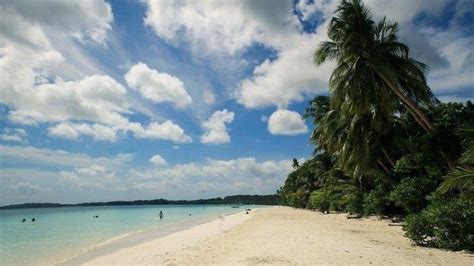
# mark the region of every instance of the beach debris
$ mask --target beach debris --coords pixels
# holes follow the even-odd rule
[[[387,225],[392,226],[403,226],[403,223],[390,223]]]

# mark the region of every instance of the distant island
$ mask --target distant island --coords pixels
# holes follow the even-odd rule
[[[36,208],[74,207],[95,206],[115,206],[138,205],[170,205],[203,204],[240,204],[271,205],[280,205],[280,195],[234,195],[232,196],[227,196],[223,198],[220,197],[207,199],[187,200],[170,200],[159,198],[161,199],[146,200],[124,201],[94,202],[90,202],[74,204],[48,203],[28,203],[0,206],[0,209],[13,209]]]

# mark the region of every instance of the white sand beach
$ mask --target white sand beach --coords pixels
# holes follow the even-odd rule
[[[119,250],[113,253],[88,261],[85,265],[124,264],[164,264],[173,265],[196,264],[325,264],[430,265],[474,265],[474,255],[464,252],[454,252],[414,246],[404,236],[400,226],[389,226],[387,221],[375,217],[359,219],[347,219],[345,214],[331,214],[327,215],[316,212],[285,207],[274,207],[254,210],[247,216],[243,211],[220,219],[141,244]]]

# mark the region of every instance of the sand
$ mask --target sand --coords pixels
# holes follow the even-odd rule
[[[195,264],[335,264],[417,265],[474,265],[474,255],[464,252],[454,252],[415,246],[404,236],[400,226],[388,226],[389,222],[377,218],[349,219],[343,214],[323,214],[307,210],[301,210],[285,207],[273,207],[254,210],[248,216],[243,212],[227,216],[212,222],[204,224],[135,246],[119,250],[114,253],[93,259],[85,264],[92,265],[117,264],[163,264],[172,265]]]

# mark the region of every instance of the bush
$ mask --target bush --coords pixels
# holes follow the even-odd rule
[[[305,191],[299,190],[295,192],[288,194],[287,197],[286,201],[289,206],[299,208],[305,208],[308,200],[308,193]]]
[[[407,177],[402,179],[399,184],[395,186],[393,190],[390,194],[389,199],[394,202],[398,206],[403,207],[406,213],[414,213],[419,211],[426,207],[428,202],[427,197],[436,189],[438,182],[431,177],[424,177],[416,176],[414,177]]]
[[[425,209],[419,213],[410,215],[406,218],[403,228],[407,237],[411,238],[416,244],[433,247],[460,250],[464,249],[474,251],[474,208],[471,201],[460,198],[448,201],[438,201],[434,202]]]
[[[363,213],[367,215],[382,215],[384,211],[385,207],[386,199],[387,198],[382,195],[373,190],[374,191],[369,192],[363,200]]]
[[[330,196],[328,192],[320,190],[313,192],[310,197],[310,204],[313,209],[316,209],[324,213],[329,211],[330,209]]]
[[[365,195],[363,202],[363,210],[364,214],[369,215],[380,215],[390,213],[388,214],[393,214],[393,202],[389,201],[389,195],[393,187],[391,180],[383,176],[375,177],[374,184],[374,188],[370,192]]]
[[[360,191],[356,191],[348,195],[348,200],[346,208],[346,211],[350,213],[349,214],[353,215],[355,214],[359,216],[362,216],[364,210],[363,205],[364,199],[364,195],[365,194]]]

